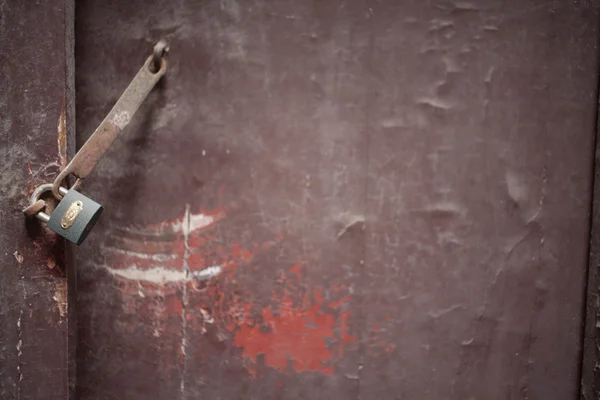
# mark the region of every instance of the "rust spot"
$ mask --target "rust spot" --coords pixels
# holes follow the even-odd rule
[[[63,103],[58,121],[57,128],[58,133],[57,138],[58,152],[61,170],[65,168],[68,162],[67,151],[67,140],[66,117],[66,113],[65,104]]]
[[[67,285],[66,281],[60,281],[55,283],[55,293],[53,298],[57,304],[57,308],[61,317],[63,317],[66,315],[68,307],[67,298]]]

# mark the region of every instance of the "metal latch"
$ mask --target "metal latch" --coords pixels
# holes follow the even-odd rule
[[[153,53],[146,61],[109,113],[67,166],[61,171],[52,184],[43,184],[37,188],[32,196],[30,205],[22,211],[28,216],[35,216],[45,223],[48,228],[74,243],[81,244],[99,217],[103,208],[97,203],[76,191],[84,180],[88,176],[104,154],[127,125],[155,85],[166,72],[167,64],[165,57],[168,50],[166,42],[162,40],[155,45]],[[45,212],[46,202],[40,197],[49,190],[60,202],[50,216]],[[76,180],[72,187],[68,190],[62,186],[69,174],[75,176]]]

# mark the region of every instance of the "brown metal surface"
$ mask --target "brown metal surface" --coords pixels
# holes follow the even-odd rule
[[[598,9],[582,2],[358,1],[234,1],[173,2],[132,0],[127,2],[85,1],[78,5],[77,78],[79,139],[81,143],[127,84],[132,58],[161,36],[171,45],[170,71],[140,110],[128,133],[106,155],[84,190],[109,207],[80,258],[78,384],[80,399],[126,398],[131,399],[572,399],[578,397],[581,338],[598,65]],[[203,273],[213,278],[199,282],[193,277]]]
[[[24,214],[29,217],[33,216],[37,214],[41,211],[43,211],[46,206],[46,202],[43,200],[39,199],[25,208],[23,211]]]
[[[73,363],[75,344],[74,297],[75,271],[63,242],[35,221],[26,220],[21,211],[30,201],[30,195],[39,184],[54,177],[74,149],[74,91],[73,2],[62,0],[27,2],[0,0],[0,242],[0,399],[69,399],[70,376],[76,376]]]
[[[108,114],[66,167],[60,173],[55,179],[52,190],[53,195],[58,199],[62,198],[59,189],[67,177],[72,174],[78,179],[72,188],[77,189],[81,182],[95,167],[97,163],[130,121],[150,92],[166,71],[167,63],[164,57],[167,42],[159,41],[155,47],[153,53],[146,61]],[[159,62],[161,68],[151,70]]]

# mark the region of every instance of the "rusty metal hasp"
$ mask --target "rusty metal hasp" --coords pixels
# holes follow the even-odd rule
[[[166,72],[167,64],[165,55],[168,50],[167,43],[162,40],[155,45],[153,53],[146,61],[109,113],[67,166],[60,172],[53,184],[44,184],[36,189],[31,199],[31,204],[23,212],[29,216],[36,215],[38,219],[46,223],[47,227],[67,239],[77,244],[81,244],[97,220],[102,210],[102,206],[76,191],[82,182],[90,173],[107,150],[131,120],[133,116],[155,85]],[[52,191],[53,196],[60,201],[51,215],[45,214],[46,202],[40,198],[44,192]],[[74,185],[68,190],[63,187],[63,183],[70,174],[76,177]]]

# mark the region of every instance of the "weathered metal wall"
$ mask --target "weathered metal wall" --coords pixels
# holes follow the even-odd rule
[[[80,251],[78,393],[81,399],[127,398],[286,399],[576,398],[578,392],[596,103],[598,8],[586,2],[486,1],[176,1],[87,1],[77,5],[77,48],[78,141],[83,142],[115,102],[157,39],[165,36],[171,44],[169,71],[117,146],[111,149],[83,190],[106,206],[102,220]]]
[[[75,284],[74,265],[68,258],[64,243],[45,231],[37,221],[26,222],[21,210],[26,206],[35,187],[53,180],[59,169],[67,163],[67,153],[74,151],[74,87],[73,2],[68,0],[52,0],[39,3],[0,0],[0,281],[0,399],[69,399],[69,374],[75,376],[74,366],[75,334],[74,309],[74,288],[67,285],[67,274],[71,283]]]

